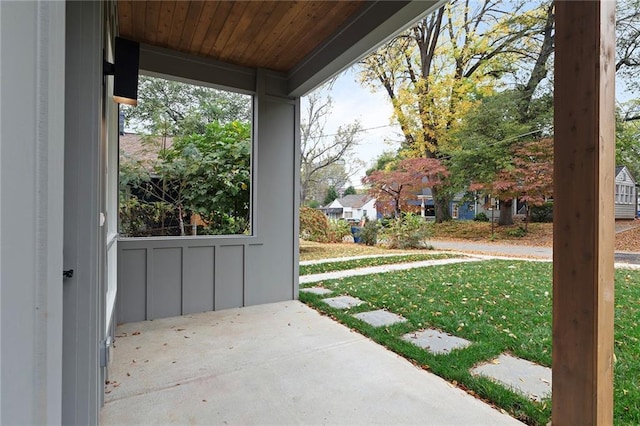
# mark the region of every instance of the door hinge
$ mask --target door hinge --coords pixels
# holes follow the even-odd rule
[[[72,269],[68,270],[63,270],[63,278],[72,278],[74,274],[74,270]]]
[[[110,359],[111,339],[110,335],[107,339],[103,340],[100,344],[99,354],[100,356],[100,367],[107,367],[108,364]]]

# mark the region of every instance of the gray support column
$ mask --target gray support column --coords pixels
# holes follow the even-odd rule
[[[0,2],[0,343],[0,424],[61,424],[62,302],[62,257],[64,112],[65,3],[60,2]]]
[[[296,295],[298,246],[297,223],[297,197],[299,173],[297,168],[299,148],[299,99],[285,96],[286,91],[285,80],[278,76],[259,69],[257,77],[257,91],[254,110],[255,116],[254,127],[254,171],[255,199],[253,213],[254,233],[265,245],[259,249],[259,255],[253,258],[254,262],[247,265],[251,279],[247,280],[245,292],[246,296],[245,305],[294,299]]]
[[[65,121],[64,267],[75,271],[73,278],[65,280],[64,286],[63,381],[63,405],[62,418],[64,424],[96,424],[104,385],[100,380],[99,353],[99,339],[103,332],[101,303],[104,296],[99,277],[100,272],[101,234],[99,226],[101,170],[100,166],[103,75],[102,71],[103,49],[103,2],[79,2],[71,1],[67,5]]]

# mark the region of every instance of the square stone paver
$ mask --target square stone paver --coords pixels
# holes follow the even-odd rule
[[[384,310],[378,310],[374,311],[371,311],[359,313],[352,316],[371,325],[375,327],[378,327],[390,325],[407,321],[404,317]]]
[[[470,373],[484,376],[515,390],[525,395],[534,400],[538,401],[551,395],[551,369],[520,358],[505,354],[501,354],[498,358],[488,363],[480,365],[472,369]]]
[[[311,287],[307,288],[302,288],[298,291],[302,292],[315,294],[320,295],[322,295],[332,293],[332,290],[320,287]]]
[[[461,349],[471,345],[471,341],[448,334],[435,329],[427,329],[422,331],[408,333],[403,336],[403,339],[434,354],[446,354],[455,349]]]
[[[365,302],[361,300],[350,296],[336,296],[338,297],[326,298],[321,300],[326,303],[330,306],[334,308],[341,309],[347,309],[356,306],[360,305]]]

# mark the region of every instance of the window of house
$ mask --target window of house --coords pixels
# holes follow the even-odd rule
[[[154,77],[141,76],[138,91],[138,105],[134,107],[122,107],[121,114],[124,121],[119,138],[119,234],[128,237],[212,235],[250,235],[252,218],[252,96]]]
[[[344,218],[349,219],[353,217],[353,212],[351,211],[345,211],[344,214]]]
[[[457,203],[454,203],[452,207],[452,218],[457,219],[459,216],[459,207]]]

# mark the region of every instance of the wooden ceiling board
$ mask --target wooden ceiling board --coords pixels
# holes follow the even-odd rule
[[[172,0],[163,0],[161,3],[161,8],[159,18],[158,33],[156,37],[156,42],[158,46],[163,47],[167,47],[171,31],[173,18],[175,10],[175,5],[176,1]]]
[[[221,30],[209,54],[209,56],[225,61],[224,51],[224,48],[231,36],[235,28],[238,24],[248,4],[247,2],[233,2],[233,5]]]
[[[261,7],[261,2],[248,2],[245,8],[239,18],[237,23],[232,30],[225,44],[222,49],[221,58],[231,62],[236,50],[243,41],[243,40],[248,38],[252,26],[255,27],[256,25],[255,19],[257,14]],[[244,51],[246,44],[242,48]]]
[[[295,3],[292,13],[287,16],[287,20],[279,27],[279,31],[273,42],[269,47],[265,47],[256,57],[255,60],[261,63],[267,63],[272,64],[283,49],[283,48],[291,39],[295,30],[299,28],[297,24],[307,15],[306,9],[312,5],[312,2],[301,1]]]
[[[205,2],[199,21],[194,32],[189,51],[200,53],[202,46],[216,15],[219,3],[215,2]]]
[[[144,36],[146,40],[150,40],[153,45],[157,42],[158,29],[159,25],[159,21],[161,6],[161,2],[147,2],[145,14],[145,21]]]
[[[317,22],[313,32],[304,29],[293,38],[294,43],[288,47],[290,56],[286,57],[282,57],[273,64],[276,69],[285,67],[291,63],[298,64],[311,51],[315,49],[336,31],[336,23],[339,22],[341,27],[347,18],[357,11],[360,5],[356,2],[347,2],[349,7],[345,7],[345,5],[338,2],[324,2],[329,4],[329,8],[325,3],[322,9],[313,11],[306,19],[310,22]]]
[[[118,4],[118,27],[121,34],[131,34],[133,25],[132,22],[132,6],[131,2],[123,1]]]
[[[346,1],[323,0],[311,1],[218,1],[214,0],[206,1],[166,0],[158,1],[117,0],[120,36],[140,42],[249,67],[260,67],[287,72],[332,35],[363,5],[364,0]]]
[[[251,2],[245,11],[241,23],[234,32],[227,45],[234,43],[233,48],[228,56],[229,62],[238,63],[246,59],[245,52],[251,45],[258,44],[261,38],[261,33],[264,31],[264,27],[271,15],[273,8],[271,4],[266,2]],[[247,24],[243,26],[243,20]]]
[[[186,21],[184,26],[178,47],[178,50],[185,52],[189,52],[191,48],[193,37],[197,27],[200,23],[204,6],[204,1],[190,1],[187,12]],[[204,21],[202,25],[206,25]]]
[[[233,6],[233,2],[219,2],[212,22],[208,29],[203,41],[196,54],[203,56],[209,56],[210,53],[224,25]]]
[[[181,1],[177,0],[175,4],[174,12],[172,20],[172,24],[168,42],[166,47],[177,50],[182,36],[182,32],[185,24],[190,2],[186,1]]]
[[[133,11],[132,16],[132,26],[133,24],[132,30],[134,39],[144,39],[145,32],[146,18],[146,2],[139,2],[133,1],[132,10]]]
[[[271,42],[282,32],[282,22],[286,20],[288,15],[294,10],[295,2],[290,1],[284,2],[274,1],[276,2],[264,2],[264,7],[269,10],[269,16],[260,29],[260,37],[253,37],[253,42],[249,44],[242,54],[242,57],[250,58],[255,57],[258,51],[262,51],[270,46]]]

